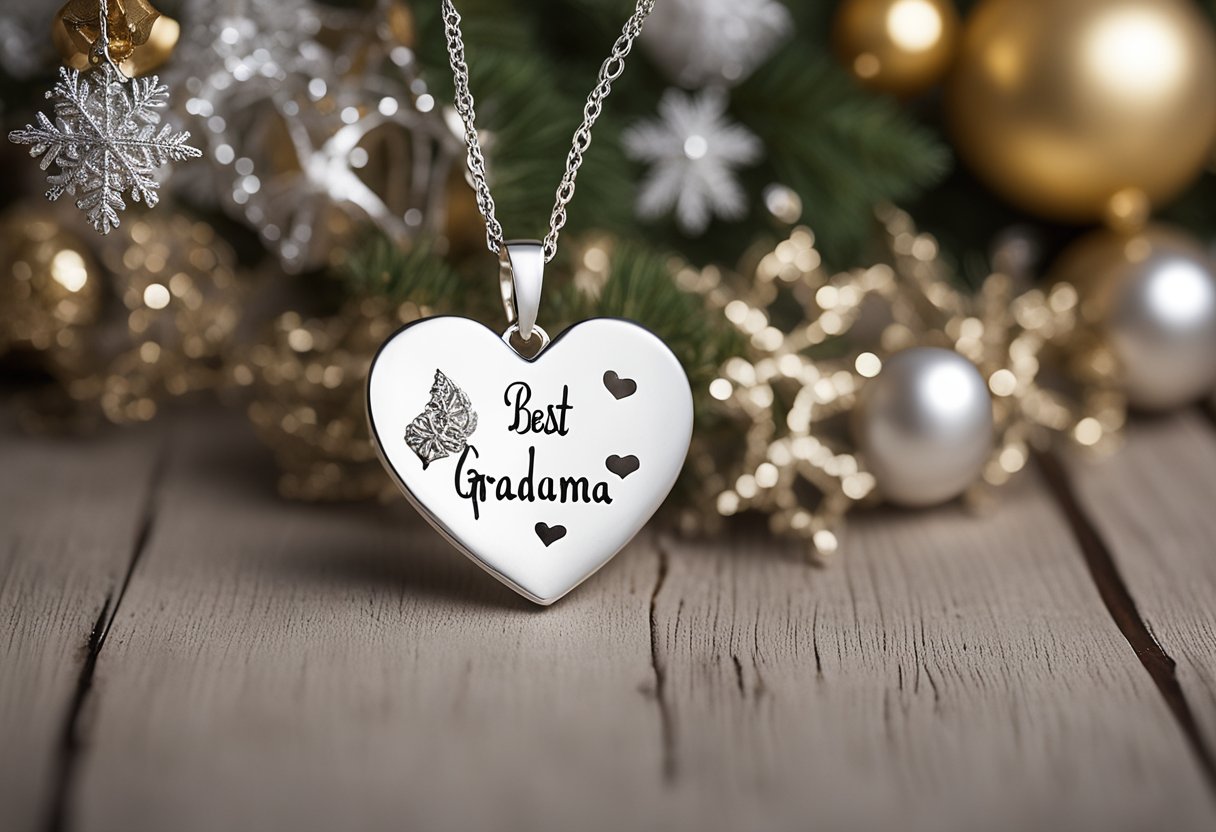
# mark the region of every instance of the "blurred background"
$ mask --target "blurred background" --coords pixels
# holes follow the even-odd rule
[[[698,397],[697,440],[668,517],[689,530],[712,529],[722,517],[757,508],[820,554],[836,550],[839,520],[858,501],[927,505],[965,495],[981,500],[1023,468],[1034,449],[1057,440],[1112,452],[1129,408],[1160,412],[1207,399],[1216,385],[1216,154],[1216,4],[1207,0],[865,0],[787,3],[776,0],[660,0],[595,126],[540,318],[551,332],[588,315],[630,316],[658,332],[681,357]],[[400,323],[444,311],[502,326],[494,262],[467,178],[438,0],[122,0],[51,3],[4,0],[0,4],[0,124],[17,138],[0,149],[0,367],[7,397],[27,430],[75,431],[154,420],[168,405],[215,400],[245,412],[277,459],[283,495],[306,500],[372,500],[392,491],[366,435],[362,386],[373,351]],[[623,0],[461,0],[467,55],[492,193],[508,237],[542,237],[570,142],[598,68],[633,5]],[[113,56],[127,76],[157,76],[168,92],[163,118],[202,153],[163,167],[155,208],[126,197],[116,225],[104,235],[79,194],[43,197],[58,164],[26,135],[63,65],[86,71],[104,5]]]

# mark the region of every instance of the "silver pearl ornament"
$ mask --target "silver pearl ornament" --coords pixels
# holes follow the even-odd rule
[[[1210,254],[1188,235],[1166,226],[1152,225],[1131,236],[1103,230],[1084,236],[1063,253],[1053,271],[1053,278],[1074,283],[1080,295],[1083,320],[1103,338],[1118,363],[1117,379],[1132,405],[1145,409],[1165,411],[1200,399],[1216,386],[1216,267]]]
[[[853,419],[853,430],[865,463],[875,477],[881,494],[889,501],[907,506],[920,507],[942,503],[960,494],[978,478],[993,449],[994,434],[991,398],[983,377],[971,362],[952,350],[934,347],[913,347],[897,353],[887,360],[880,373],[864,385]]]

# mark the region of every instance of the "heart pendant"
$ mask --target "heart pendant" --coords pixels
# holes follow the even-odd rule
[[[592,319],[573,326],[531,358],[524,358],[488,327],[461,317],[433,317],[404,326],[379,349],[369,372],[367,400],[369,423],[383,463],[414,505],[451,543],[496,577],[536,603],[552,604],[604,565],[644,526],[672,488],[688,452],[693,416],[691,389],[680,363],[661,340],[638,324],[618,319]]]

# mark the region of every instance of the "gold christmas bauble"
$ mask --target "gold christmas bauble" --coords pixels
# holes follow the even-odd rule
[[[0,218],[0,354],[12,348],[50,354],[77,348],[81,342],[81,331],[95,322],[100,315],[104,293],[100,271],[88,246],[63,220],[63,213],[52,207],[23,203]]]
[[[958,151],[969,166],[997,192],[1023,208],[1049,218],[1067,221],[1092,221],[1106,216],[1125,226],[1145,216],[1148,206],[1168,201],[1195,178],[1209,158],[1216,133],[1216,38],[1208,21],[1191,0],[984,0],[971,14],[965,26],[958,59],[949,82],[947,114]]]
[[[1053,279],[1071,283],[1078,289],[1082,319],[1114,359],[1113,377],[1132,405],[1145,409],[1162,410],[1184,405],[1205,395],[1216,386],[1216,265],[1206,250],[1184,232],[1154,223],[1137,234],[1126,235],[1104,229],[1082,237],[1061,255],[1053,269]]]
[[[839,7],[833,26],[832,43],[839,60],[857,79],[870,88],[899,95],[910,95],[922,92],[940,81],[946,73],[957,51],[960,25],[952,0],[846,0]]]

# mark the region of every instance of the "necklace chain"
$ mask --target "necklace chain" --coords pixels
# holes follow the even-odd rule
[[[583,110],[583,121],[574,133],[571,148],[567,156],[565,172],[557,189],[548,232],[543,241],[544,261],[550,262],[556,253],[558,236],[567,219],[566,207],[574,195],[577,175],[585,154],[591,143],[591,129],[601,113],[603,102],[610,93],[612,84],[624,72],[624,62],[641,30],[645,20],[654,7],[657,0],[637,0],[636,8],[625,24],[608,57],[600,67],[597,83],[589,95]],[[468,148],[467,165],[473,180],[478,207],[486,222],[488,248],[495,254],[500,254],[504,241],[502,228],[495,216],[495,207],[486,177],[485,160],[480,145],[475,125],[474,101],[469,88],[469,77],[460,25],[461,18],[451,0],[442,0],[442,11],[450,63],[455,83],[455,107],[464,124],[464,136]]]

